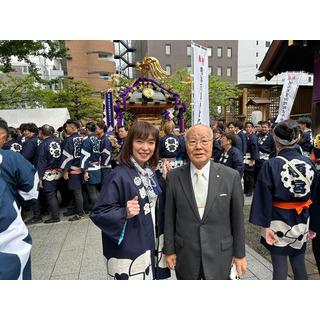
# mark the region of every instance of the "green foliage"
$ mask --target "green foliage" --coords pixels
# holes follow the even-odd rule
[[[94,121],[99,120],[102,116],[102,100],[93,98],[92,93],[93,89],[90,84],[86,83],[81,80],[75,80],[65,79],[62,80],[63,88],[57,92],[53,92],[48,95],[48,99],[46,100],[46,104],[48,108],[68,108],[71,118],[80,120],[81,119],[90,119]]]
[[[10,109],[23,108],[27,105],[32,108],[36,107],[40,107],[45,104],[46,96],[47,94],[51,94],[49,90],[42,89],[42,87],[36,81],[33,75],[28,75],[22,78],[20,77],[15,77],[8,75],[8,80],[6,81],[0,80],[0,109]]]
[[[35,64],[31,61],[29,57],[30,55],[37,56],[41,56],[50,60],[57,58],[61,58],[66,57],[68,48],[62,48],[63,41],[39,40],[0,40],[0,72],[7,73],[14,72],[15,70],[12,66],[12,56],[16,56],[18,59],[18,61],[25,61],[30,68],[30,72],[35,78],[39,83],[47,84],[56,82],[57,80],[48,81],[41,78],[39,71]]]
[[[209,93],[209,105],[210,115],[212,119],[217,120],[221,119],[222,115],[217,112],[217,106],[224,106],[226,107],[234,105],[234,100],[241,96],[243,90],[238,88],[237,87],[235,82],[226,81],[222,81],[220,77],[209,77],[208,89]],[[177,69],[175,73],[168,78],[165,82],[166,87],[172,86],[172,91],[178,93],[182,99],[182,102],[186,103],[187,110],[184,114],[185,119],[186,123],[190,124],[191,120],[191,107],[190,103],[192,102],[191,95],[191,82],[188,83],[188,77],[190,80],[190,72],[185,68],[181,69],[179,65],[177,65]],[[176,116],[173,120],[177,123]],[[175,112],[175,116],[177,115],[177,112]]]

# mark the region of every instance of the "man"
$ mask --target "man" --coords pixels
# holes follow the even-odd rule
[[[112,149],[112,143],[110,140],[106,135],[107,128],[104,122],[99,122],[96,124],[96,128],[95,133],[98,139],[100,139],[100,157],[101,179],[101,183],[103,184],[109,174],[111,173],[112,169],[111,163]]]
[[[25,143],[22,146],[21,154],[31,163],[34,164],[35,160],[35,156],[37,148],[41,142],[38,138],[37,136],[39,131],[37,126],[33,123],[28,123],[24,130],[24,135],[26,139]]]
[[[69,119],[66,123],[66,131],[69,136],[65,140],[60,163],[60,168],[63,169],[63,176],[65,180],[68,180],[68,189],[72,190],[75,204],[71,211],[64,213],[65,216],[69,216],[74,215],[74,217],[70,218],[69,221],[73,221],[82,220],[84,215],[83,206],[82,183],[83,175],[83,171],[80,167],[80,162],[81,150],[83,139],[78,132],[79,127],[79,123],[75,120]]]
[[[261,126],[263,122],[264,121],[258,121],[257,125],[255,127],[255,135],[257,135],[258,136],[261,132]]]
[[[122,149],[125,142],[126,136],[127,138],[128,131],[126,127],[122,126],[120,126],[118,130],[118,135],[121,140],[120,144],[120,148],[119,153],[120,153]]]
[[[50,125],[46,124],[40,128],[41,135],[43,139],[42,143],[39,146],[36,155],[35,166],[38,171],[40,182],[40,187],[43,191],[47,204],[52,214],[52,218],[45,220],[44,223],[55,223],[60,221],[59,214],[59,204],[57,196],[58,182],[61,175],[61,171],[59,168],[61,153],[61,149],[60,144],[57,139],[53,134],[53,129]],[[34,215],[33,220],[42,222],[39,199],[37,205],[34,211]]]
[[[220,128],[216,128],[214,129],[213,130],[213,144],[212,153],[212,157],[215,162],[217,162],[218,158],[218,156],[220,152],[223,148],[221,145],[221,139],[223,132]]]
[[[243,207],[244,201],[239,173],[231,168],[210,161],[212,150],[212,132],[210,128],[198,123],[189,129],[186,136],[186,145],[190,163],[170,171],[167,175],[165,218],[164,251],[166,264],[169,268],[176,271],[177,279],[227,279],[231,264],[235,262],[239,276],[246,272],[245,248],[245,237]]]
[[[22,145],[18,142],[17,137],[18,139],[18,133],[17,129],[13,127],[9,127],[9,132],[7,140],[4,144],[2,148],[4,150],[11,150],[15,152],[19,152],[20,153],[22,149]]]
[[[28,206],[32,205],[37,201],[39,184],[38,174],[33,166],[22,156],[16,152],[1,149],[7,137],[9,130],[6,121],[0,117],[0,280],[31,279],[31,272],[30,255],[32,244],[31,238],[21,216],[21,205]]]
[[[83,170],[84,174],[83,178],[84,178],[85,187],[86,187],[90,201],[93,207],[99,194],[98,190],[98,186],[101,182],[101,172],[99,160],[100,156],[100,144],[98,139],[95,134],[96,126],[94,122],[88,122],[86,125],[86,137],[83,141],[81,151],[80,162],[80,166]]]
[[[310,155],[313,149],[312,140],[313,140],[312,137],[311,126],[312,122],[310,118],[308,117],[302,117],[298,119],[298,123],[300,127],[304,133],[304,140],[300,145],[303,155],[310,157]]]
[[[39,179],[37,171],[32,164],[23,157],[20,153],[1,149],[9,132],[7,123],[4,119],[0,118],[0,176],[5,182],[14,199],[17,203],[19,208],[22,207],[28,207],[36,203],[37,201],[39,190]]]
[[[238,132],[238,127],[236,128],[235,122],[229,122],[226,127],[228,132],[234,132],[236,134],[237,130]],[[241,152],[243,155],[243,140],[244,139],[240,138],[236,140],[238,141],[237,142],[235,147],[238,148]]]
[[[253,133],[253,123],[251,122],[246,122],[245,125],[246,134],[247,138],[247,150],[245,155],[244,158],[245,169],[244,170],[244,192],[248,198],[249,197],[253,195],[252,194],[254,187],[254,171],[255,161],[259,159],[259,153],[258,140],[257,136]]]
[[[259,159],[256,160],[254,170],[254,179],[255,183],[256,183],[258,175],[263,164],[266,161],[270,158],[275,157],[276,153],[276,146],[273,138],[273,134],[270,130],[269,122],[265,121],[261,123],[261,131],[258,135]]]
[[[247,139],[246,135],[242,132],[243,125],[241,121],[236,121],[234,122],[235,130],[234,132],[238,135],[238,138],[240,138],[242,142],[242,149],[241,151],[244,157],[245,153],[246,155],[247,149]]]

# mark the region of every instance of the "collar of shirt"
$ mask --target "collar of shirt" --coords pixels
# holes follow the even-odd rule
[[[190,171],[192,183],[193,187],[195,183],[197,181],[197,177],[196,172],[198,170],[192,162],[190,162]],[[208,187],[209,180],[210,168],[210,161],[208,161],[208,162],[201,170],[204,176]]]

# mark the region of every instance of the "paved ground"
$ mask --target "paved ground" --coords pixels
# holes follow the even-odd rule
[[[33,242],[31,257],[32,267],[32,276],[33,280],[102,280],[106,279],[106,269],[102,253],[101,234],[99,229],[93,224],[88,215],[82,221],[69,222],[68,217],[64,217],[62,213],[66,211],[64,208],[61,212],[61,222],[52,224],[39,224],[28,226]],[[246,256],[248,267],[246,274],[241,278],[244,280],[272,280],[272,267],[271,263],[248,246],[246,246]],[[307,267],[312,276],[311,279],[319,279],[313,257],[311,256],[307,262]],[[32,211],[28,211],[25,217],[25,221],[32,216]],[[246,204],[250,204],[251,199],[246,198]],[[171,280],[176,279],[173,273]]]

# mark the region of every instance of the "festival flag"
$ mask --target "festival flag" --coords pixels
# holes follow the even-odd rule
[[[207,49],[192,43],[193,55],[194,91],[194,115],[193,120],[194,124],[200,123],[205,125],[210,126],[209,98],[208,91],[208,56]]]
[[[290,72],[286,72],[286,76],[281,95],[280,100],[279,110],[279,114],[276,120],[277,123],[288,119],[290,115],[295,98],[296,94],[298,90],[300,78],[302,73]]]
[[[114,127],[114,109],[113,105],[112,92],[105,92],[105,97],[104,110],[104,114],[106,118],[106,120],[105,122],[109,132],[110,130],[112,131]]]

